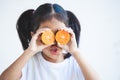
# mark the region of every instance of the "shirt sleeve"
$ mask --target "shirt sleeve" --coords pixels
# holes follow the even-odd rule
[[[84,76],[79,65],[77,63],[76,68],[76,74],[78,78],[77,80],[85,80],[84,77]]]
[[[74,63],[73,61],[74,66],[74,70],[76,74],[76,79],[74,80],[85,80],[84,76],[80,67],[76,60],[75,60],[73,56]]]
[[[23,67],[22,71],[22,75],[20,79],[21,80],[28,80],[26,78],[27,74],[26,76],[27,72],[27,64]]]

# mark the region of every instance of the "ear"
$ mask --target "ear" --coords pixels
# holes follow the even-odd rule
[[[35,35],[34,34],[34,32],[31,32],[31,36]]]

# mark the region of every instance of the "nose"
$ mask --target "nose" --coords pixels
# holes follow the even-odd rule
[[[57,45],[57,41],[55,39],[54,44]]]

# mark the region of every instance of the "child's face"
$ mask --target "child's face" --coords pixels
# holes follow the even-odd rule
[[[62,48],[60,48],[56,43],[52,45],[51,46],[44,49],[43,50],[43,57],[47,60],[53,62],[59,61],[59,60],[63,59]],[[66,27],[64,23],[59,21],[54,18],[52,20],[41,23],[41,24],[39,29],[44,28],[48,28],[51,29],[55,34],[59,29],[63,28],[67,28]]]

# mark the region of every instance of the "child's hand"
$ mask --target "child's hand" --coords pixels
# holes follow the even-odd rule
[[[68,52],[72,54],[75,50],[78,50],[77,43],[76,42],[75,35],[72,29],[71,28],[68,28],[64,29],[64,30],[70,33],[71,37],[71,38],[68,44],[63,45],[59,44],[58,45],[62,48]]]
[[[43,50],[45,48],[53,44],[47,45],[43,44],[41,40],[40,39],[40,35],[45,31],[50,29],[46,28],[40,28],[42,29],[38,29],[36,33],[32,35],[32,36],[28,49],[34,52],[35,53],[36,53]]]

